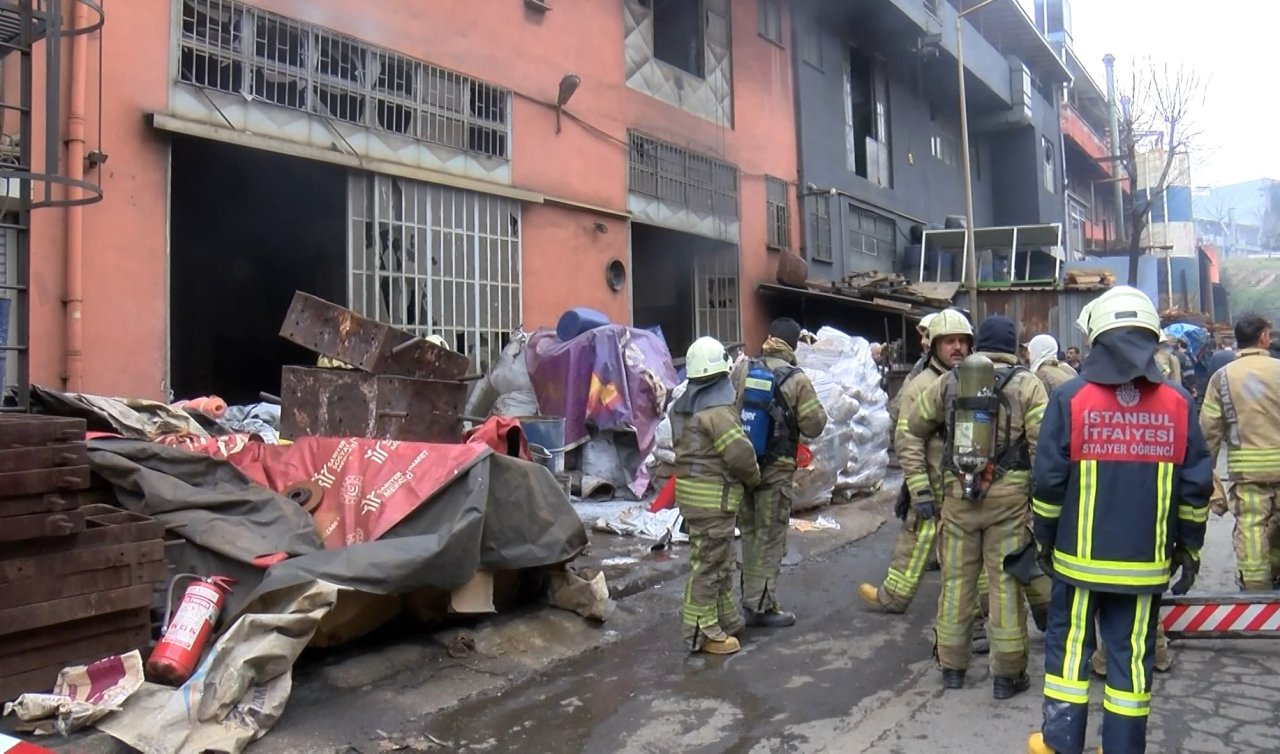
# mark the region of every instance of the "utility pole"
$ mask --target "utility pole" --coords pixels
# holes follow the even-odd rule
[[[965,250],[966,286],[969,300],[968,307],[973,317],[978,317],[977,299],[978,293],[976,247],[974,232],[974,219],[969,129],[967,109],[966,82],[963,47],[963,19],[968,15],[990,4],[996,0],[987,0],[960,12],[956,16],[957,45],[956,50],[959,88],[963,182],[963,189],[965,201]]]

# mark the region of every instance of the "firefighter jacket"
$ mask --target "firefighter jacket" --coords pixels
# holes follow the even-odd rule
[[[1002,399],[996,422],[996,449],[993,460],[999,470],[986,494],[988,498],[1003,500],[1021,498],[1023,506],[1030,495],[1030,460],[1035,455],[1047,394],[1042,382],[1025,369],[1020,369],[1009,378],[1001,393]],[[914,495],[922,492],[928,483],[926,442],[946,427],[955,390],[956,372],[936,380],[922,392],[907,415],[905,432],[898,434],[898,454],[908,488]],[[962,499],[962,480],[952,471],[943,471],[943,494],[945,499]],[[980,352],[995,364],[998,378],[1003,371],[1017,367],[1016,357],[1011,354]],[[944,450],[943,465],[948,465]]]
[[[929,350],[920,356],[914,364],[904,383],[913,379],[927,368],[932,358]]]
[[[1208,382],[1199,421],[1211,458],[1217,458],[1220,447],[1226,442],[1228,479],[1243,482],[1280,482],[1280,361],[1274,360],[1264,348],[1242,349],[1235,359],[1214,373]]]
[[[770,337],[764,343],[760,360],[770,370],[776,373],[789,367],[796,372],[786,379],[778,390],[790,413],[795,418],[797,432],[803,437],[817,438],[825,428],[828,418],[811,381],[796,365],[796,358],[793,350],[783,341]],[[740,397],[749,365],[744,361],[735,368],[733,381]],[[780,457],[769,466],[795,466],[795,448],[791,452]]]
[[[1158,384],[1141,379],[1118,386],[1093,383],[1078,377],[1054,392],[1045,415],[1040,444],[1033,465],[1034,488],[1032,506],[1035,536],[1043,552],[1051,548],[1056,576],[1080,588],[1109,592],[1161,594],[1168,586],[1173,549],[1178,545],[1197,555],[1203,543],[1214,468],[1200,431],[1193,399],[1181,385],[1168,381]]]
[[[932,358],[925,369],[919,374],[905,383],[897,395],[897,408],[914,406],[920,397],[933,383],[947,374],[950,370],[936,358]],[[941,477],[941,465],[943,453],[944,439],[942,433],[936,433],[925,442],[925,461],[929,487],[937,500],[942,500]],[[895,447],[905,447],[902,438],[908,431],[907,417],[910,413],[903,414],[896,410],[890,410],[893,421],[893,438]],[[907,489],[913,489],[909,484]]]
[[[1163,348],[1161,348],[1155,352],[1155,359],[1158,366],[1166,379],[1180,385],[1182,384],[1182,374],[1180,362],[1176,355],[1170,351]]]
[[[1035,374],[1043,383],[1047,392],[1051,394],[1053,390],[1078,376],[1076,370],[1063,362],[1050,358],[1041,363]]]
[[[673,427],[676,431],[675,444],[675,492],[677,501],[682,505],[736,512],[746,488],[759,484],[760,474],[753,445],[740,424],[740,411],[733,405],[716,405],[691,414],[673,415]]]

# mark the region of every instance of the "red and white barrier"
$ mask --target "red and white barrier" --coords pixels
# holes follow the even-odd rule
[[[0,754],[56,754],[49,749],[26,742],[0,733]]]
[[[1161,608],[1161,621],[1167,635],[1177,638],[1215,637],[1230,638],[1280,638],[1280,596],[1269,594],[1250,595],[1243,594],[1222,598],[1202,597],[1169,599]]]

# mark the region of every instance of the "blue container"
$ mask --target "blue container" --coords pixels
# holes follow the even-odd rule
[[[609,324],[609,320],[607,316],[599,311],[585,307],[576,307],[566,311],[559,320],[556,330],[558,338],[562,341],[568,341],[590,330]]]
[[[563,473],[565,468],[564,461],[565,447],[565,421],[564,417],[544,416],[517,417],[529,444],[540,446],[550,455],[549,459],[541,457],[536,459],[541,462],[554,473]]]

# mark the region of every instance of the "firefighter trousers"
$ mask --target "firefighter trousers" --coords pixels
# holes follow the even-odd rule
[[[1055,578],[1049,626],[1045,642],[1045,673],[1042,732],[1047,746],[1060,754],[1079,754],[1084,750],[1089,698],[1089,658],[1100,635],[1106,648],[1107,670],[1103,698],[1102,750],[1108,754],[1142,754],[1146,748],[1146,730],[1151,698],[1155,638],[1160,595],[1111,593],[1082,589]]]
[[[738,515],[738,525],[742,539],[742,603],[746,608],[758,612],[768,612],[779,608],[777,600],[777,582],[785,552],[793,499],[792,486],[794,465],[776,462],[764,468],[761,483],[744,495]]]
[[[919,588],[930,557],[934,552],[939,522],[935,519],[926,520],[919,518],[914,511],[910,510],[897,538],[894,551],[883,583],[877,594],[883,608],[891,612],[905,612]]]
[[[686,583],[682,608],[683,640],[690,650],[697,651],[710,639],[722,639],[743,630],[744,621],[734,599],[735,565],[733,546],[736,512],[681,505],[680,510],[685,521],[690,542],[690,573]]]
[[[1230,506],[1235,519],[1233,542],[1238,568],[1238,583],[1244,591],[1269,591],[1273,589],[1274,567],[1280,560],[1280,548],[1277,534],[1280,530],[1280,483],[1235,482],[1230,489]]]
[[[986,573],[989,591],[987,629],[993,675],[1019,677],[1026,671],[1028,646],[1026,622],[1027,614],[1022,587],[1003,567],[1005,557],[1024,548],[1030,539],[1024,513],[982,522],[981,526],[965,527],[944,508],[939,534],[942,586],[936,623],[938,661],[944,669],[967,670],[972,658],[972,635],[975,624],[980,618],[979,581],[981,573]]]

